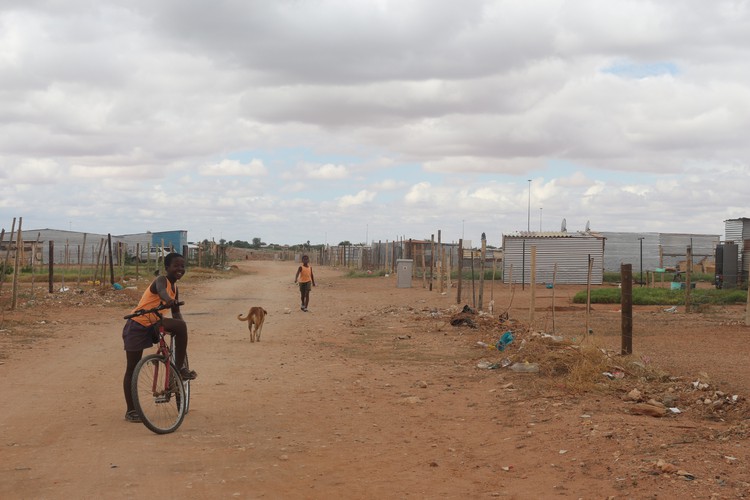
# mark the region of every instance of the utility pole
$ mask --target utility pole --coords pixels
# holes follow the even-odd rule
[[[642,263],[643,257],[643,241],[644,237],[639,237],[640,249],[640,270],[639,281],[641,288],[643,285],[643,267]]]

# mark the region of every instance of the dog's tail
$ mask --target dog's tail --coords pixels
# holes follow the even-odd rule
[[[250,316],[249,313],[247,317],[242,317],[242,314],[239,314],[237,317],[238,320],[243,321],[248,321],[250,318]]]

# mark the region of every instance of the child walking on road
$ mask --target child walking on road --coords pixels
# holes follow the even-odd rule
[[[295,277],[295,283],[299,283],[301,299],[301,311],[308,312],[309,297],[312,286],[316,286],[315,283],[314,276],[312,268],[309,264],[309,258],[307,255],[303,255],[301,259],[302,263],[297,270]]]

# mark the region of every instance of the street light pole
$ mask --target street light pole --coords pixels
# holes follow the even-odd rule
[[[640,251],[640,272],[639,281],[641,288],[643,285],[643,267],[642,263],[643,255],[643,241],[644,237],[639,237]]]
[[[525,261],[526,241],[525,236],[522,243],[522,290],[525,290]],[[530,211],[531,189],[531,184],[532,180],[528,178],[528,195],[527,218],[527,235],[530,231]]]
[[[532,180],[528,179],[528,199],[527,220],[527,231],[530,231],[530,211],[531,191],[531,184]]]
[[[544,208],[540,207],[539,226],[539,231],[542,232],[542,213],[543,209]]]

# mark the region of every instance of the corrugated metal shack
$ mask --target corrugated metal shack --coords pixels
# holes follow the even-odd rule
[[[40,265],[49,263],[49,243],[53,241],[53,259],[55,264],[94,264],[97,260],[97,255],[103,242],[106,246],[107,234],[85,233],[76,231],[60,230],[46,228],[44,229],[22,230],[21,235],[25,245],[39,241],[37,259],[41,259]],[[118,240],[114,235],[112,239],[113,251],[113,262],[118,263],[116,247]]]
[[[724,220],[725,228],[725,241],[730,241],[740,245],[746,240],[750,240],[750,218],[742,218]]]
[[[687,247],[692,246],[693,265],[708,259],[713,260],[716,246],[720,241],[720,235],[676,233],[660,233],[660,247],[661,265],[658,267],[678,267],[683,270],[679,263],[684,262],[686,258]]]
[[[725,226],[725,242],[732,242],[738,245],[738,269],[742,269],[741,277],[741,281],[747,282],[750,271],[750,218],[742,218],[724,220]]]
[[[102,259],[107,253],[107,245],[108,235],[46,228],[44,229],[22,230],[21,234],[25,247],[30,249],[32,244],[39,242],[37,249],[37,263],[44,264],[49,262],[49,243],[53,241],[53,258],[55,264],[93,264]],[[168,231],[164,232],[150,232],[126,235],[111,236],[112,241],[113,263],[119,263],[118,245],[124,244],[128,254],[134,256],[138,245],[142,249],[146,249],[150,246],[161,246],[163,240],[166,248],[173,248],[180,253],[187,244],[187,231]],[[4,241],[0,245],[0,250],[5,251],[10,235],[6,233]],[[25,264],[31,258],[30,251],[24,258]],[[13,239],[15,244],[16,237],[14,234]]]
[[[644,270],[652,270],[661,267],[659,245],[660,247],[660,233],[648,232],[641,233],[633,232],[603,232],[599,233],[605,237],[604,270],[611,272],[619,272],[622,264],[632,264],[634,273],[639,273],[641,262],[641,239],[642,237],[642,265]]]
[[[677,268],[679,263],[685,261],[688,246],[692,246],[693,264],[708,260],[713,261],[716,246],[720,239],[720,235],[693,234],[685,233],[625,232],[599,232],[605,239],[604,271],[619,272],[622,263],[632,264],[634,273],[639,272],[641,265],[644,271],[648,270],[652,271],[658,268]]]
[[[557,265],[557,272],[555,278],[556,284],[587,284],[589,258],[593,259],[591,284],[602,284],[603,277],[604,236],[589,231],[571,233],[564,232],[520,232],[503,236],[503,282],[510,283],[512,266],[512,283],[531,283],[531,247],[536,246],[536,283],[552,283],[555,263]]]

